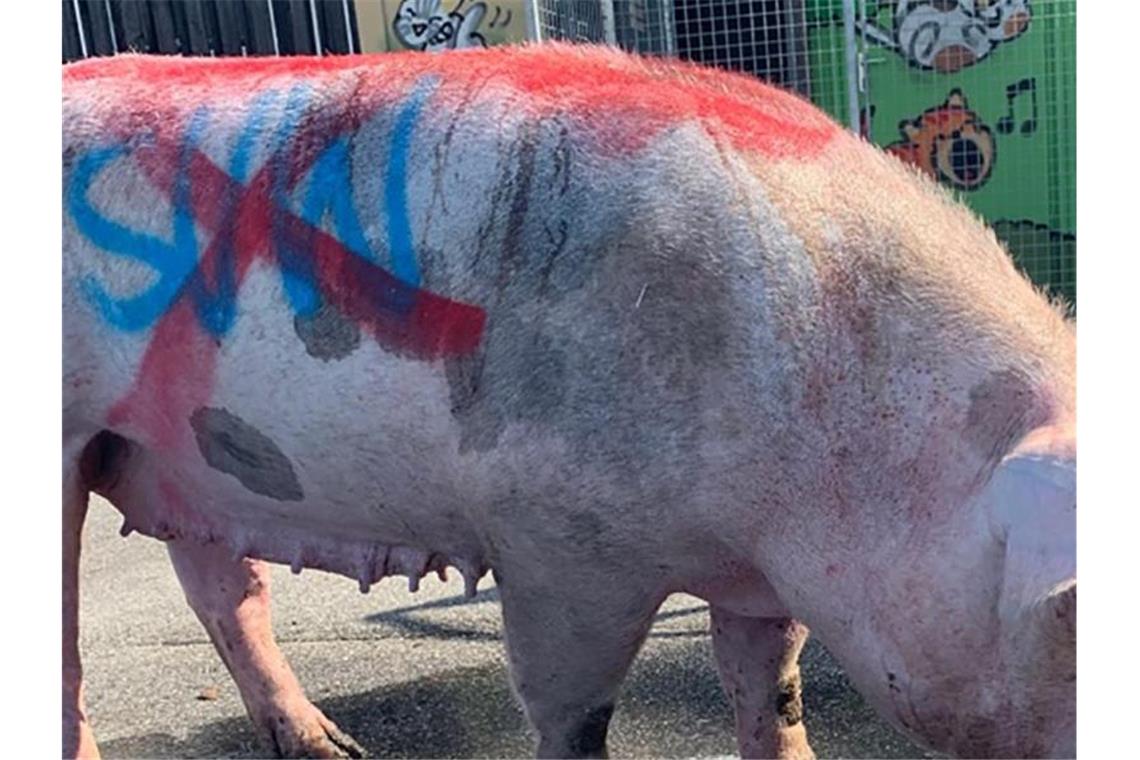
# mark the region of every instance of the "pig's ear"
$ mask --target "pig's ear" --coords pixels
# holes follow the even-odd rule
[[[996,539],[1004,545],[1004,566],[1000,605],[1002,617],[1010,621],[1021,619],[1026,612],[1059,611],[1065,617],[1069,596],[1075,602],[1076,548],[1076,491],[1075,456],[1035,443],[1041,436],[1031,435],[1000,462],[981,494]]]

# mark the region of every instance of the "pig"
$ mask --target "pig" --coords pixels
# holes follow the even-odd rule
[[[320,569],[370,584],[402,574],[413,592],[425,573],[457,569],[470,595],[489,569],[499,589],[511,679],[544,756],[603,756],[617,690],[666,596],[685,591],[709,602],[713,649],[744,757],[810,758],[797,659],[810,629],[835,656],[867,701],[891,723],[936,750],[967,756],[1072,756],[1075,751],[1075,324],[1016,269],[990,229],[926,178],[845,130],[807,101],[748,77],[591,47],[534,45],[431,56],[409,53],[333,58],[198,60],[128,55],[63,68],[63,735],[66,755],[98,754],[83,705],[77,610],[80,534],[89,493],[103,494],[124,515],[123,529],[164,540],[186,596],[234,678],[260,738],[278,755],[359,756],[361,748],[308,701],[270,633],[268,562]]]

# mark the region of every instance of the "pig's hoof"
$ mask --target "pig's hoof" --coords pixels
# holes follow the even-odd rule
[[[296,710],[274,710],[259,726],[263,739],[274,751],[279,758],[365,758],[365,750],[350,736],[341,730],[317,708],[307,703],[304,708]]]

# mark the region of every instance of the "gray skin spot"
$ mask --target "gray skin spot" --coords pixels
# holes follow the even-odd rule
[[[513,145],[491,200],[501,208],[480,229],[488,250],[498,250],[499,256],[485,255],[480,265],[495,289],[485,301],[487,324],[479,356],[450,360],[446,366],[453,413],[462,426],[461,452],[491,450],[511,423],[535,423],[564,438],[581,461],[613,467],[620,461],[660,462],[662,456],[685,458],[701,432],[704,388],[708,377],[717,377],[734,354],[728,348],[732,326],[737,323],[723,270],[722,206],[711,188],[686,188],[679,183],[643,188],[635,184],[603,205],[580,173],[563,185],[571,161],[557,124],[525,132]]]
[[[968,440],[987,460],[996,463],[1024,435],[1034,426],[1043,422],[1043,416],[1034,412],[1040,409],[1030,379],[1018,369],[1009,369],[992,373],[982,382],[972,388],[969,393],[970,405],[967,412],[965,434]]]
[[[339,360],[347,357],[359,347],[361,342],[361,332],[358,324],[345,316],[332,304],[324,303],[315,313],[305,316],[297,315],[294,319],[295,332],[304,344],[308,354],[323,361]]]
[[[461,452],[490,450],[494,448],[502,431],[510,421],[542,422],[559,413],[566,395],[566,356],[540,327],[506,315],[489,326],[482,349],[473,356],[448,360],[445,370],[449,385],[453,415],[462,423]],[[487,372],[489,356],[494,372]]]
[[[614,705],[609,703],[589,711],[572,731],[567,744],[572,757],[604,757],[609,723],[614,710]]]
[[[190,420],[200,451],[210,467],[234,476],[249,491],[281,501],[301,501],[305,496],[290,461],[274,442],[255,428],[224,409],[201,407],[192,413]]]
[[[555,265],[567,244],[567,221],[548,219],[554,174],[567,175],[569,157],[565,155],[557,162],[538,160],[540,154],[554,149],[551,131],[558,126],[533,123],[525,125],[501,162],[502,172],[492,199],[493,214],[503,213],[498,224],[493,218],[481,224],[478,249],[490,248],[497,237],[499,256],[475,259],[487,270],[484,274],[495,286],[489,301],[487,327],[479,353],[446,361],[445,368],[453,414],[463,423],[460,452],[489,450],[495,447],[502,432],[511,420],[540,420],[563,403],[566,361],[552,339],[545,333],[540,320],[519,319],[519,305],[535,302],[539,290],[550,290],[546,298],[556,298],[561,292],[550,287]]]

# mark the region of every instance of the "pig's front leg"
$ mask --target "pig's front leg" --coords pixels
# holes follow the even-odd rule
[[[802,717],[801,685],[798,658],[808,635],[808,628],[791,618],[748,618],[712,605],[710,609],[713,646],[723,687],[734,708],[739,750],[743,758],[805,759],[815,757],[808,744]]]
[[[266,563],[249,559],[238,560],[220,546],[205,546],[182,540],[167,542],[168,549],[188,602],[202,623],[234,679],[259,737],[266,747],[284,757],[364,757],[361,747],[310,703],[274,639],[270,622],[269,569]]]
[[[502,601],[505,640],[513,685],[539,738],[537,756],[559,758],[607,757],[606,737],[618,689],[635,655],[647,635],[661,596],[620,588],[611,575],[583,572],[569,562],[565,568],[555,568],[548,560],[545,583],[528,567],[495,569]]]

